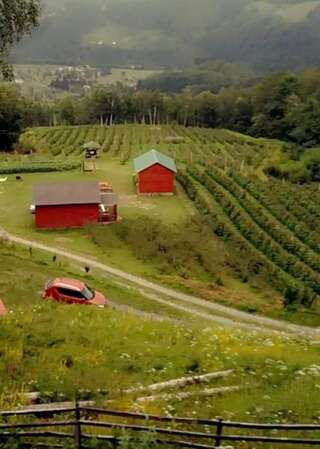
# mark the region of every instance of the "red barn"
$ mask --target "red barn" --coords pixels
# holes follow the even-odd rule
[[[174,160],[167,156],[155,150],[152,150],[134,160],[134,167],[137,180],[137,189],[139,194],[173,194],[174,192],[175,177],[177,170]]]
[[[33,199],[33,204],[35,211],[35,217],[36,227],[41,229],[68,228],[82,227],[89,223],[95,222],[99,222],[100,215],[99,208],[101,200],[99,185],[97,182],[76,182],[72,183],[57,183],[39,184],[34,186]]]

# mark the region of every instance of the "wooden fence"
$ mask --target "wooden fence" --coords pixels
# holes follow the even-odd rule
[[[266,444],[290,444],[290,448],[295,447],[316,446],[320,447],[320,425],[308,424],[263,424],[225,421],[221,419],[212,420],[195,418],[167,417],[81,406],[76,403],[72,407],[58,408],[41,408],[0,412],[0,443],[11,438],[21,438],[25,446],[50,447],[62,447],[61,442],[66,439],[73,441],[76,449],[82,449],[86,447],[86,442],[90,439],[105,441],[116,444],[119,440],[115,433],[116,429],[126,431],[130,435],[135,432],[147,432],[152,434],[153,441],[165,446],[187,447],[197,449],[212,449],[216,447],[222,447],[223,442],[242,442]],[[310,436],[306,438],[287,436],[297,432]],[[237,433],[229,433],[230,429],[235,429]],[[281,432],[285,432],[285,436],[279,436]],[[257,430],[265,435],[257,434]],[[59,421],[55,418],[59,416]]]

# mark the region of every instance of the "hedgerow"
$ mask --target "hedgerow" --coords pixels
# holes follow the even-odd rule
[[[12,162],[8,163],[4,162],[0,162],[0,174],[9,174],[47,172],[69,171],[77,169],[81,167],[80,161],[59,161],[55,160],[48,162]]]

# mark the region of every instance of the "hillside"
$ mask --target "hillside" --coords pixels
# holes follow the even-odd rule
[[[200,62],[196,65],[181,71],[177,71],[168,70],[161,73],[156,73],[145,79],[139,81],[139,87],[146,89],[155,90],[166,93],[181,93],[184,89],[189,88],[196,93],[206,91],[218,92],[222,89],[232,86],[247,86],[257,82],[254,72],[244,65],[227,63],[217,60],[215,61]]]
[[[227,0],[199,0],[196,7],[192,0],[153,0],[110,0],[107,5],[101,0],[87,2],[83,0],[61,1],[47,0],[40,29],[31,38],[26,38],[21,46],[15,51],[14,60],[25,63],[34,62],[68,64],[91,64],[100,66],[125,65],[166,66],[173,67],[191,65],[196,58],[222,59],[229,62],[249,64],[255,71],[263,71],[292,69],[296,70],[306,67],[314,67],[319,65],[320,34],[318,26],[320,10],[319,0]]]
[[[232,305],[241,309],[319,326],[319,226],[320,222],[318,185],[314,183],[299,186],[266,176],[264,169],[285,159],[282,142],[263,139],[255,139],[228,131],[170,126],[159,127],[123,125],[111,127],[74,127],[42,128],[31,130],[23,136],[23,142],[36,148],[43,159],[53,154],[58,160],[63,156],[73,160],[81,155],[81,144],[94,138],[102,144],[104,151],[96,173],[88,176],[94,179],[109,179],[120,196],[120,214],[124,219],[123,223],[102,232],[97,228],[88,229],[86,237],[72,230],[66,233],[37,233],[33,230],[32,217],[26,214],[18,217],[10,207],[11,201],[17,201],[21,210],[30,200],[32,183],[42,178],[63,179],[81,179],[82,173],[38,174],[26,175],[23,195],[19,186],[13,182],[4,185],[4,205],[7,209],[6,220],[0,220],[0,224],[12,232],[17,232],[44,240],[50,238],[59,243],[62,236],[65,246],[73,248],[76,241],[81,250],[102,257],[108,264],[111,260],[115,265],[187,291],[194,292],[208,299]],[[146,150],[154,147],[175,157],[179,165],[178,179],[181,186],[173,198],[136,198],[132,179],[131,157]],[[158,244],[167,249],[159,253]],[[156,229],[157,240],[153,237]]]
[[[0,341],[1,345],[0,372],[2,381],[0,387],[0,408],[9,408],[23,402],[22,392],[39,392],[43,401],[72,400],[77,390],[83,399],[92,398],[115,409],[139,410],[143,412],[205,417],[210,418],[220,416],[231,419],[267,422],[309,422],[320,423],[317,417],[317,405],[320,401],[316,365],[320,349],[307,338],[270,335],[255,331],[248,333],[237,330],[230,331],[195,320],[177,323],[157,321],[135,316],[129,312],[96,309],[92,307],[66,306],[43,301],[40,296],[45,280],[63,273],[73,277],[82,278],[118,302],[136,300],[135,306],[143,310],[143,297],[138,293],[130,292],[95,274],[87,276],[74,265],[68,265],[60,260],[53,262],[51,258],[36,250],[30,258],[29,251],[2,242],[0,253],[1,272],[0,277],[1,291],[10,312],[7,317],[1,317]],[[143,404],[135,402],[139,394],[125,394],[123,389],[172,379],[187,375],[201,374],[233,368],[234,374],[225,379],[218,379],[210,382],[210,387],[244,385],[243,391],[204,399],[166,400],[151,401]],[[196,392],[203,389],[201,385],[188,387],[182,391]],[[174,393],[182,390],[172,389]]]

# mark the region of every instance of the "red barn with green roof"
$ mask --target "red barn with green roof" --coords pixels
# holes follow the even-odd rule
[[[177,170],[175,163],[173,159],[155,150],[152,150],[138,157],[134,161],[134,167],[137,183],[137,190],[139,194],[173,194],[175,186],[175,177]]]

